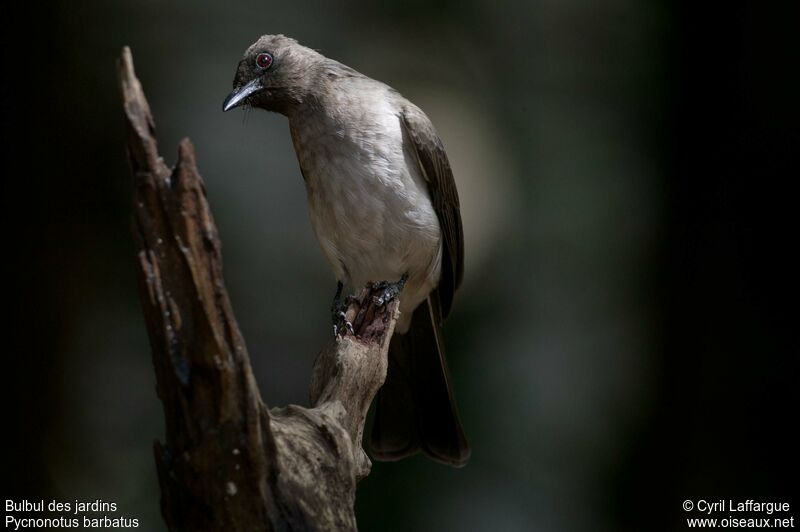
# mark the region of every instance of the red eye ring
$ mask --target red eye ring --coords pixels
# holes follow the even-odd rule
[[[265,52],[258,54],[255,61],[258,68],[266,70],[271,66],[273,62],[273,58],[272,54]]]

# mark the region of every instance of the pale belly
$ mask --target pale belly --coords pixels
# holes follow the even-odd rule
[[[398,281],[404,274],[409,276],[400,299],[400,319],[397,325],[397,332],[406,332],[413,311],[437,285],[440,277],[441,237],[439,222],[429,197],[426,184],[418,172],[416,165],[403,151],[401,134],[398,125],[397,138],[381,138],[381,142],[369,143],[369,150],[354,146],[344,138],[339,145],[328,136],[321,144],[318,138],[305,138],[297,152],[299,161],[305,177],[311,223],[315,234],[336,276],[352,293],[371,281]],[[297,149],[297,132],[293,131]]]

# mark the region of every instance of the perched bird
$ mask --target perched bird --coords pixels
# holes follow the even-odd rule
[[[334,306],[334,331],[350,326],[344,321],[342,289],[358,290],[368,282],[383,281],[385,302],[399,296],[400,314],[390,346],[387,379],[378,395],[370,443],[372,456],[379,460],[397,460],[421,451],[433,459],[454,466],[464,466],[470,453],[454,401],[442,344],[441,323],[449,312],[463,273],[463,238],[458,196],[452,172],[441,141],[426,114],[395,90],[282,35],[264,35],[247,49],[237,68],[232,91],[223,103],[223,112],[244,105],[281,113],[288,118],[292,139],[306,187],[312,228],[338,280]]]

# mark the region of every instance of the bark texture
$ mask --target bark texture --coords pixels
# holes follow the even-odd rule
[[[245,343],[234,316],[222,276],[221,245],[196,165],[193,144],[186,138],[179,143],[177,165],[169,169],[158,152],[153,118],[133,66],[130,50],[125,47],[117,65],[127,128],[127,144],[134,180],[134,235],[137,251],[142,304],[150,340],[159,393],[166,422],[166,439],[155,444],[162,514],[171,531],[355,530],[354,504],[356,483],[370,472],[371,463],[360,445],[368,407],[386,377],[388,347],[397,316],[397,302],[378,308],[374,303],[373,287],[367,285],[347,310],[356,332],[330,341],[317,356],[311,379],[311,409],[293,405],[269,410],[262,400],[253,375]]]

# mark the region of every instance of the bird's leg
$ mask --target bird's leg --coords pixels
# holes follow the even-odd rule
[[[348,332],[354,334],[353,326],[351,322],[347,320],[346,315],[347,308],[352,299],[352,296],[347,296],[342,299],[343,283],[337,280],[337,289],[332,302],[331,310],[331,314],[333,326],[333,332],[335,337],[340,335],[342,336]]]
[[[403,289],[408,278],[408,274],[407,273],[402,276],[400,280],[396,282],[380,281],[382,282],[375,283],[374,288],[381,291],[380,295],[374,298],[375,303],[380,306],[384,306],[399,296]]]

